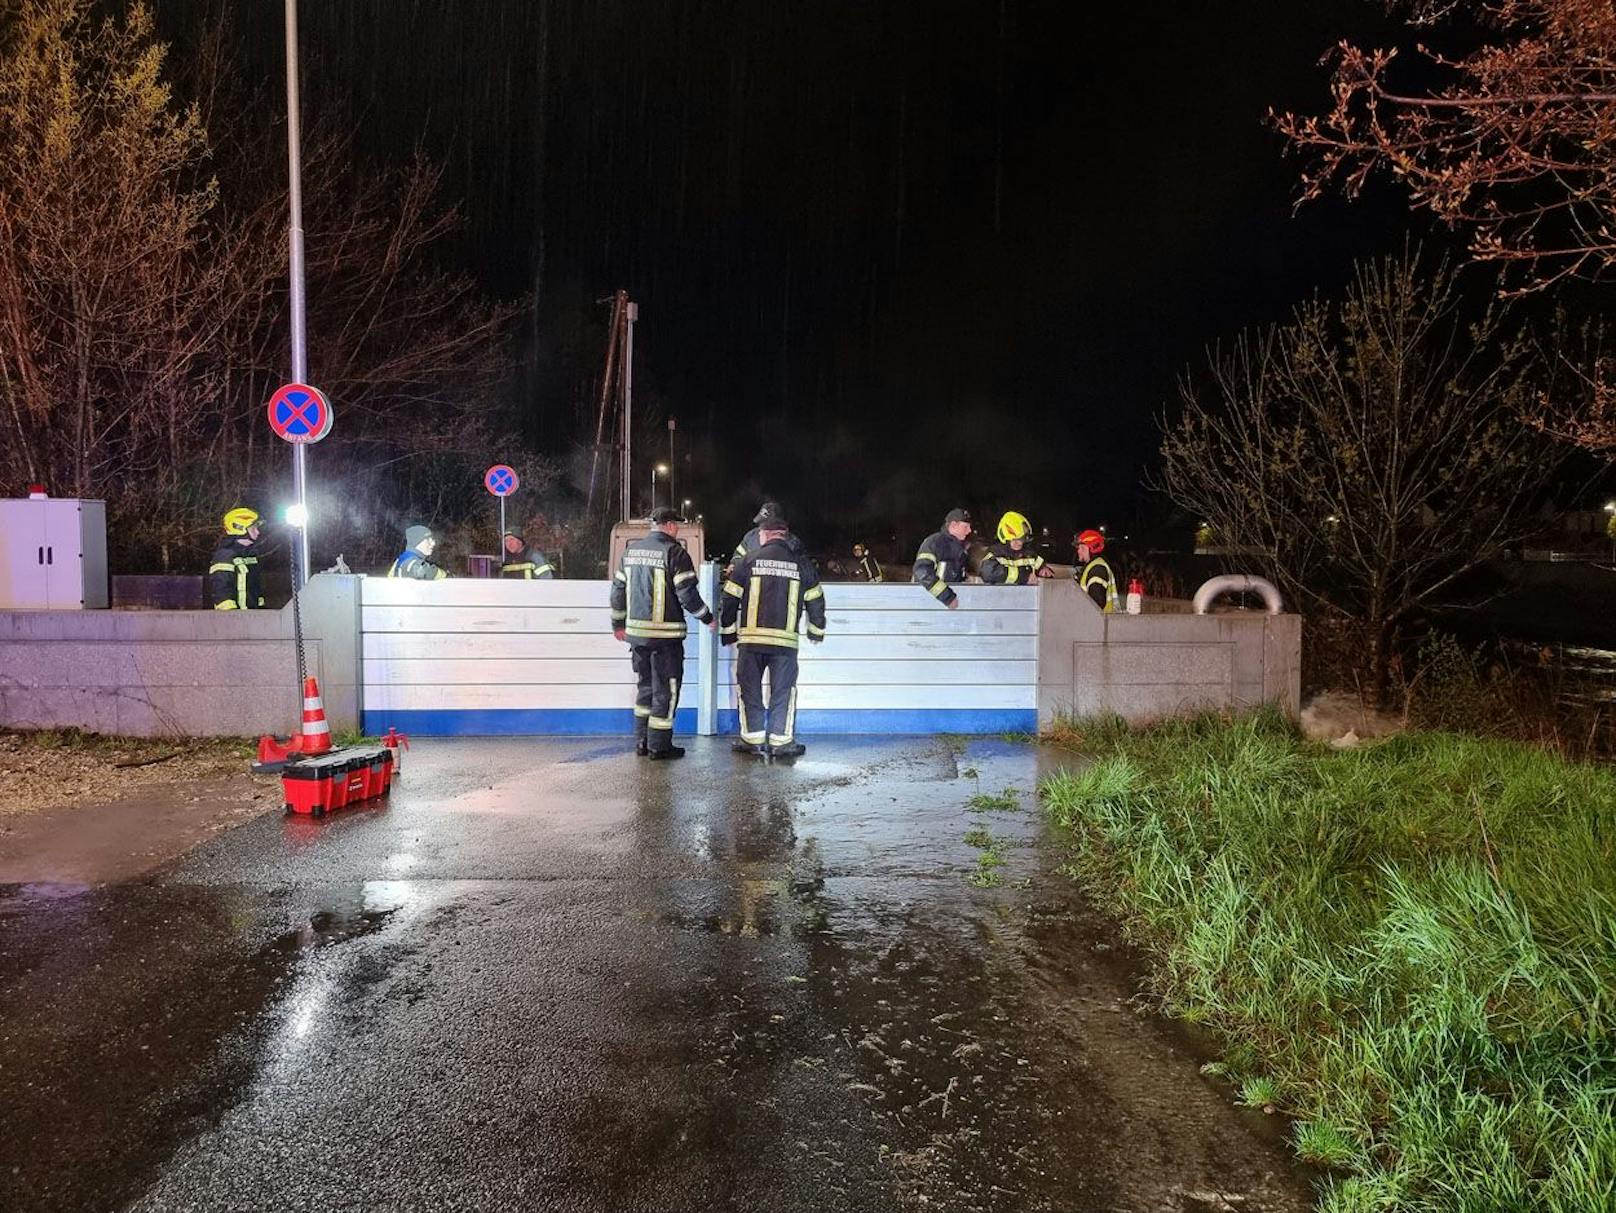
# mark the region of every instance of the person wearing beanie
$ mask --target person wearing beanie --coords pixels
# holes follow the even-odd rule
[[[784,511],[780,503],[773,501],[765,501],[753,519],[754,527],[745,534],[734,550],[732,562],[740,560],[760,547],[762,542],[761,536],[767,522],[771,519],[779,519],[784,517]],[[801,541],[793,534],[788,533],[786,542],[796,556],[801,556],[805,554]]]
[[[693,615],[710,627],[717,622],[697,588],[697,574],[688,550],[677,539],[682,518],[678,511],[663,506],[651,514],[651,528],[645,537],[629,543],[620,557],[609,594],[613,636],[630,644],[632,665],[637,681],[634,723],[636,753],[654,760],[682,759],[685,750],[672,742],[684,661],[684,642],[688,629],[685,613]]]
[[[500,574],[503,577],[529,579],[554,579],[555,571],[541,550],[527,544],[524,538],[515,532],[506,532],[503,538],[503,550]]]
[[[447,577],[447,572],[429,560],[435,549],[436,541],[429,527],[417,524],[405,528],[405,549],[394,562],[387,575],[391,577],[424,580],[439,580]]]
[[[973,525],[970,513],[962,508],[955,508],[946,515],[943,529],[926,538],[920,546],[913,565],[912,581],[923,586],[949,609],[957,609],[958,599],[951,586],[963,582],[968,574],[966,541],[972,533]]]

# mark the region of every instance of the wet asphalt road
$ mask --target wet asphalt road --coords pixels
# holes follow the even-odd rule
[[[1040,770],[1063,758],[1027,744],[929,739],[821,739],[798,764],[767,767],[732,755],[723,741],[697,742],[683,764],[648,764],[601,740],[477,740],[418,744],[391,799],[319,822],[269,815],[216,839],[151,880],[90,890],[12,885],[0,895],[0,1205],[5,1210],[878,1210],[1287,1211],[1307,1208],[1307,1189],[1270,1126],[1200,1078],[1194,1047],[1132,1000],[1138,979],[1105,922],[1072,891],[1030,796]],[[1008,841],[1002,886],[973,887],[978,852],[963,836],[976,826]],[[969,812],[969,796],[1019,788],[1020,811]]]

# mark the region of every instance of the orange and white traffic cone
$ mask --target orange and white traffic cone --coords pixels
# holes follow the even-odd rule
[[[330,731],[316,680],[313,676],[306,678],[304,683],[302,720],[299,752],[305,755],[325,754],[332,749]]]

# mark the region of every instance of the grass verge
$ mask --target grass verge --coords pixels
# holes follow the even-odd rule
[[[1224,1045],[1223,1069],[1245,1101],[1294,1116],[1293,1145],[1303,1157],[1333,1169],[1320,1198],[1328,1213],[1380,1210],[1571,1213],[1616,1209],[1616,773],[1515,743],[1434,733],[1404,735],[1369,749],[1339,752],[1305,743],[1278,713],[1235,719],[1204,717],[1133,732],[1113,721],[1073,722],[1063,733],[1096,756],[1090,767],[1049,777],[1040,790],[1054,820],[1071,831],[1070,873],[1120,913],[1131,938],[1153,956],[1155,987],[1171,1013],[1212,1028]]]

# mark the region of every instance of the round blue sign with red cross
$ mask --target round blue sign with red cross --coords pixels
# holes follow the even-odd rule
[[[488,491],[496,497],[506,497],[515,492],[519,485],[519,480],[515,471],[507,465],[498,464],[489,468],[485,474],[484,483]]]
[[[276,435],[289,443],[304,444],[318,442],[330,432],[334,420],[331,405],[320,391],[306,384],[290,383],[279,388],[271,397],[268,406],[268,417],[271,428]]]

